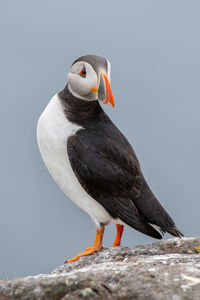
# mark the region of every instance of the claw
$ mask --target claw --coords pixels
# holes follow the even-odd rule
[[[92,254],[92,253],[100,251],[103,248],[102,243],[104,231],[104,227],[99,228],[101,229],[97,228],[96,232],[96,236],[93,246],[84,250],[84,251],[80,253],[73,258],[69,260],[68,260],[64,263],[70,263],[75,261],[79,259],[80,257]]]

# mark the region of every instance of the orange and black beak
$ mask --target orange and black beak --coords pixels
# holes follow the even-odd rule
[[[113,95],[110,84],[106,76],[102,71],[99,76],[99,81],[98,88],[95,87],[93,88],[92,89],[93,92],[97,92],[98,94],[98,100],[103,102],[104,104],[111,105],[113,108],[114,106],[114,100]]]

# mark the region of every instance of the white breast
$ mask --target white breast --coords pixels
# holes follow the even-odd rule
[[[95,222],[98,227],[100,223],[109,223],[112,219],[105,209],[100,204],[87,194],[78,181],[71,167],[67,151],[67,139],[79,130],[84,128],[68,121],[64,114],[61,102],[57,93],[51,100],[40,117],[37,126],[37,139],[42,158],[48,170],[55,181],[64,193],[83,210],[88,213]]]

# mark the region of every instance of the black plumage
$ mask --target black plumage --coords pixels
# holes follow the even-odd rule
[[[174,222],[161,205],[151,191],[144,178],[140,167],[139,162],[133,149],[125,137],[112,122],[102,109],[97,101],[88,102],[78,99],[71,94],[67,86],[59,95],[67,120],[84,127],[66,141],[66,145],[70,162],[73,170],[80,183],[87,193],[102,205],[113,218],[122,220],[125,223],[143,233],[158,239],[162,238],[161,234],[151,226],[156,225],[160,228],[161,232],[168,232],[175,236],[181,236],[182,234],[176,227]]]

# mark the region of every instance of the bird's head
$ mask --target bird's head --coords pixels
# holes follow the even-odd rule
[[[110,64],[108,60],[102,57],[93,55],[87,55],[79,58],[73,63],[68,74],[68,88],[72,95],[80,99],[87,101],[93,101],[98,100],[106,104],[114,106],[114,101],[112,91],[110,85]]]

